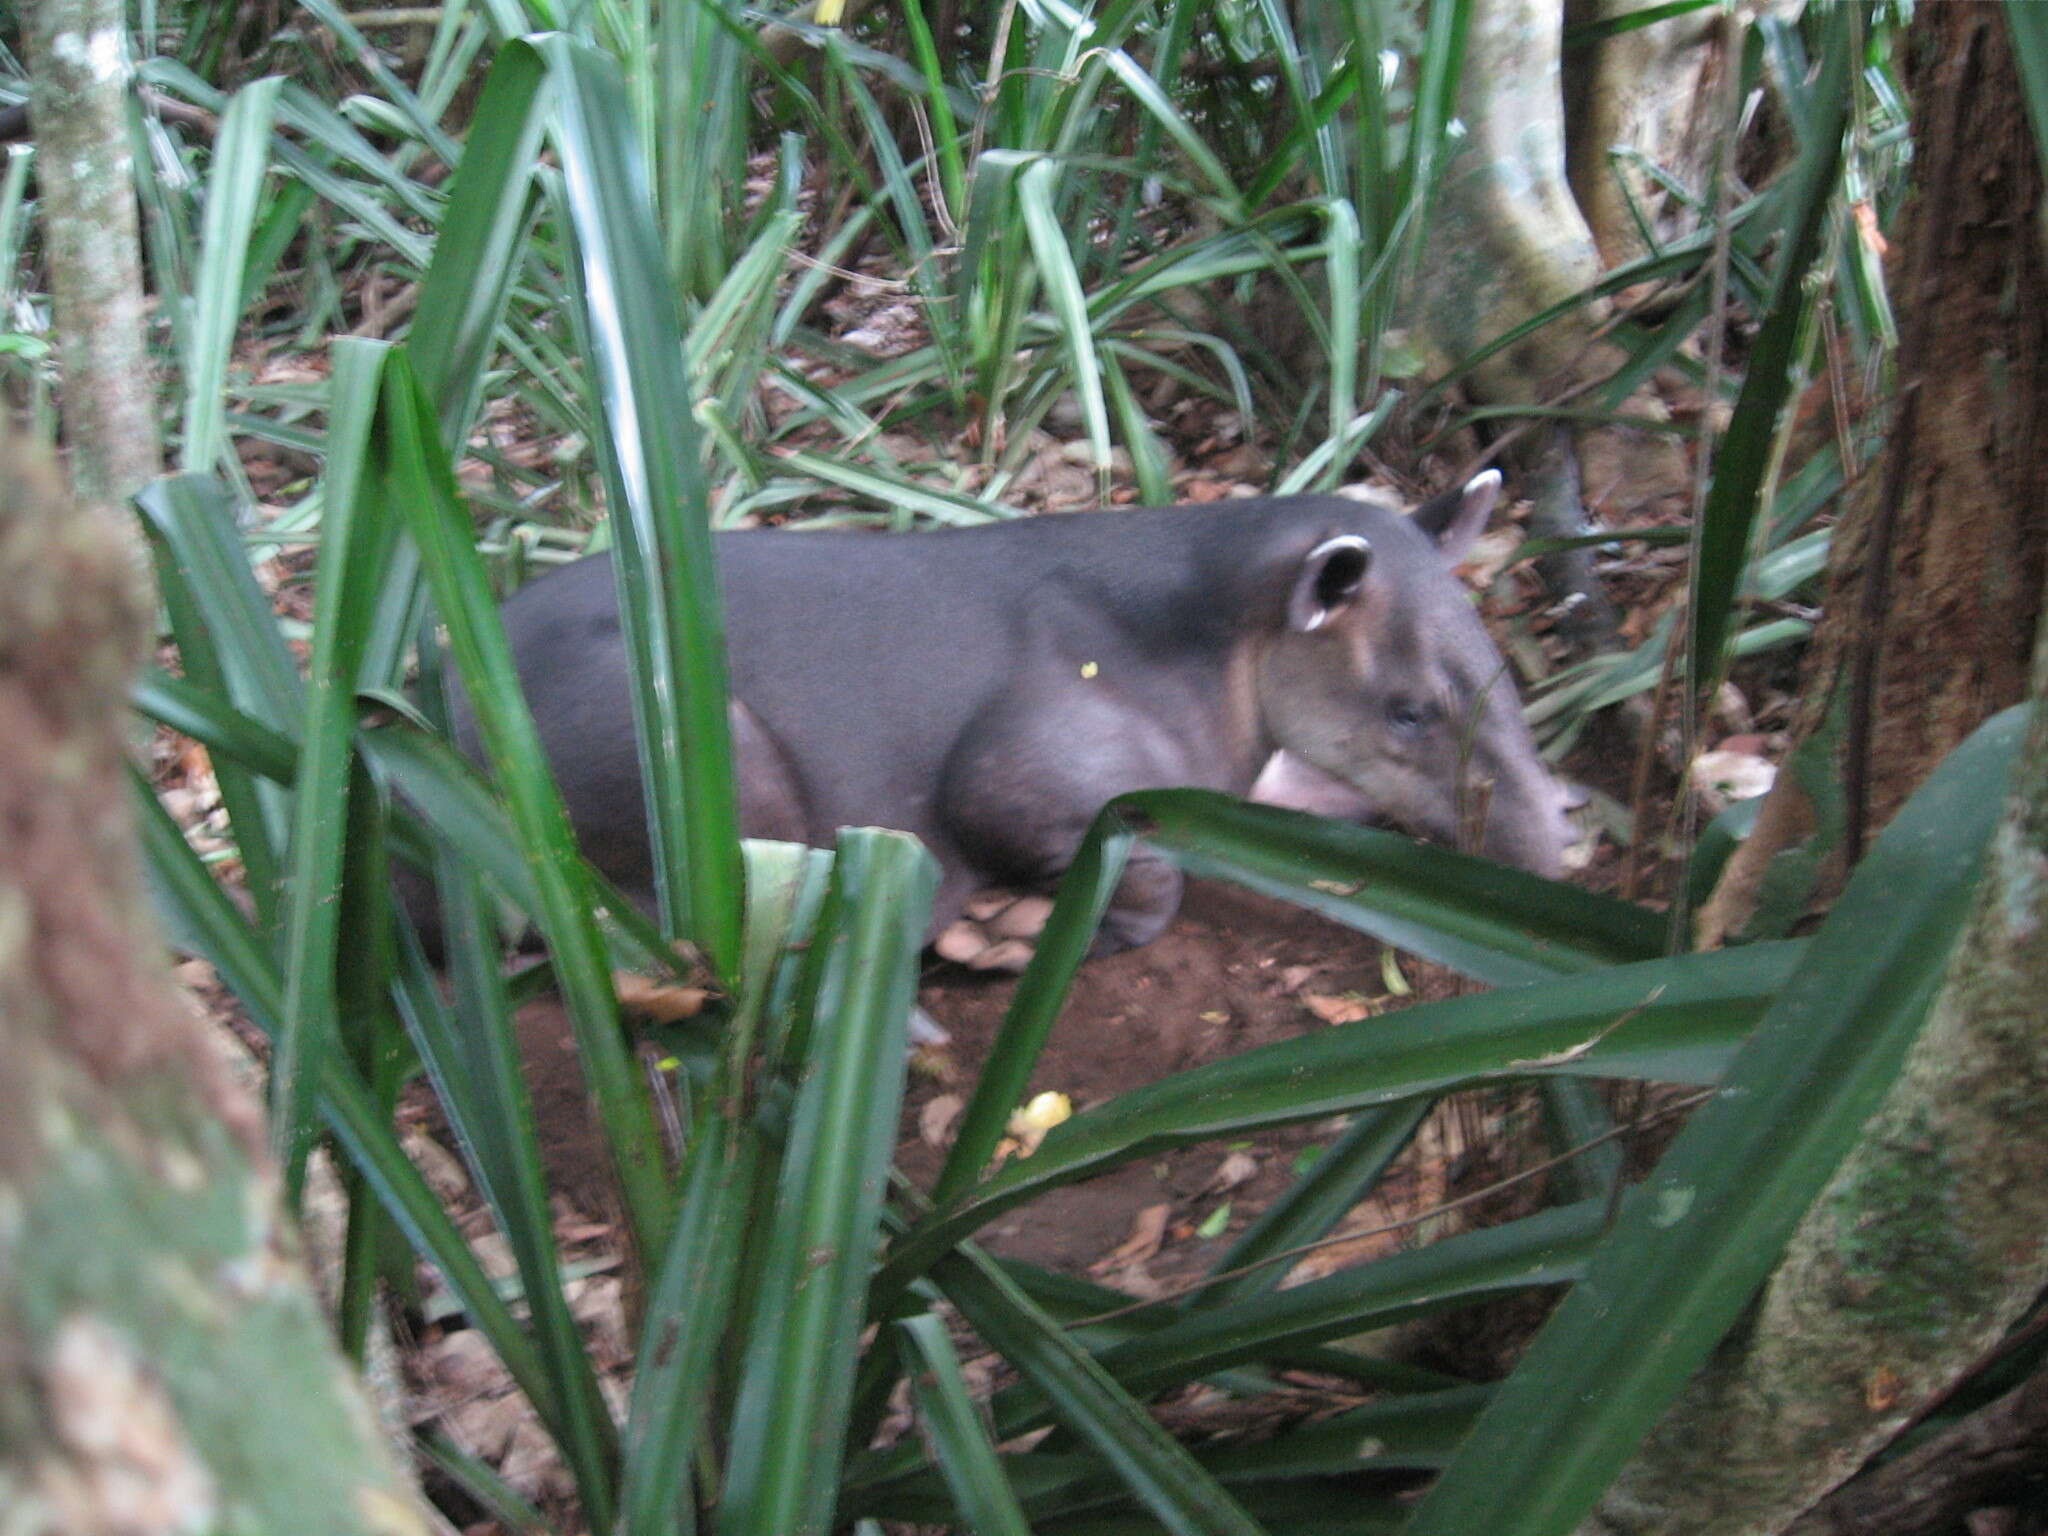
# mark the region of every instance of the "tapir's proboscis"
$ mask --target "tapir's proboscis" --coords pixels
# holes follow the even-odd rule
[[[905,536],[749,531],[718,535],[742,824],[745,835],[828,845],[840,826],[880,825],[920,836],[943,868],[932,934],[983,888],[1044,889],[1057,882],[1101,805],[1124,791],[1199,786],[1308,810],[1378,820],[1545,874],[1555,874],[1568,836],[1563,794],[1538,759],[1504,663],[1451,570],[1483,526],[1501,484],[1491,471],[1407,515],[1386,501],[1310,496],[1054,515]],[[652,870],[614,576],[602,555],[530,583],[503,610],[518,670],[578,838],[591,860],[635,900],[653,905]],[[1112,903],[1099,948],[1139,946],[1162,932],[1180,903],[1179,871],[1140,846]],[[458,734],[474,753],[474,728],[458,710]]]

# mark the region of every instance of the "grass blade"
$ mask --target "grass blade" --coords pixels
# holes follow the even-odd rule
[[[664,924],[671,936],[692,938],[721,974],[737,963],[742,931],[743,883],[727,702],[726,661],[697,432],[690,411],[675,408],[692,393],[674,296],[667,282],[644,163],[614,103],[623,90],[615,65],[588,47],[556,34],[537,43],[556,85],[558,116],[555,132],[571,219],[579,304],[601,430],[597,441],[619,559],[620,612],[633,665],[635,717]]]
[[[908,1016],[914,1002],[918,960],[937,882],[937,867],[914,837],[871,829],[841,832],[828,913],[838,915],[811,944],[822,956],[810,1068],[798,1095],[744,1356],[719,1528],[726,1536],[793,1536],[829,1530],[838,1484],[836,1461],[819,1451],[840,1441],[862,1326],[862,1305],[880,1225],[882,1191],[896,1134]]]
[[[914,1357],[918,1367],[911,1375],[912,1396],[934,1456],[952,1494],[961,1522],[976,1536],[1030,1536],[1030,1526],[1009,1485],[981,1415],[971,1397],[957,1355],[941,1319],[926,1312],[896,1325],[906,1356]]]
[[[243,279],[260,192],[268,168],[270,131],[283,78],[270,76],[235,92],[216,137],[206,196],[200,263],[190,304],[193,316],[185,333],[189,348],[184,361],[185,408],[180,463],[187,472],[210,473],[229,451],[224,424],[227,366],[242,309]]]

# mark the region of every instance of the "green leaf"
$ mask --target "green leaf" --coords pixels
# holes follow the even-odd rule
[[[354,756],[356,688],[398,527],[388,508],[374,441],[369,464],[356,451],[338,451],[330,463],[331,498],[325,519],[292,835],[287,910],[284,1014],[271,1065],[272,1146],[283,1172],[287,1199],[296,1210],[317,1122],[315,1094],[339,1024],[336,969],[340,954],[339,904]],[[383,348],[371,343],[345,342],[335,347],[333,384],[338,412],[329,437],[338,445],[359,443],[370,424],[360,405],[382,362]]]
[[[559,1423],[553,1380],[541,1366],[539,1355],[438,1199],[398,1143],[390,1124],[349,1062],[338,1053],[328,1055],[320,1091],[323,1113],[346,1155],[417,1250],[441,1271],[465,1312],[482,1331],[519,1386],[551,1426]],[[133,778],[139,828],[152,888],[168,929],[180,946],[207,959],[232,989],[257,1027],[274,1040],[281,1029],[285,990],[271,954],[216,880],[206,871],[146,782]]]
[[[465,442],[476,415],[512,283],[521,268],[513,253],[526,227],[532,172],[545,126],[543,62],[530,44],[512,43],[501,50],[492,65],[468,128],[462,162],[455,172],[408,342],[423,386],[436,403],[445,445],[454,452]]]
[[[539,917],[576,1034],[578,1058],[598,1109],[636,1240],[643,1252],[658,1251],[666,1226],[668,1191],[662,1144],[645,1083],[622,1037],[604,949],[591,913],[591,888],[532,720],[522,697],[495,599],[438,440],[438,416],[411,374],[403,351],[393,351],[385,361],[380,398],[380,445],[388,467],[388,495],[404,510],[433,591],[494,778],[503,792],[539,898]]]
[[[959,1359],[941,1319],[928,1312],[896,1324],[907,1356],[914,1357],[917,1367],[909,1379],[922,1428],[966,1528],[980,1536],[1030,1536],[1030,1527],[1005,1476],[981,1414],[963,1378]]]
[[[1108,817],[1096,818],[1063,878],[1054,904],[957,1128],[954,1141],[932,1195],[942,1205],[972,1187],[1003,1137],[1010,1114],[1023,1102],[1023,1093],[1122,875],[1133,839]]]
[[[300,730],[302,689],[295,664],[282,639],[234,528],[234,509],[217,481],[198,476],[179,476],[156,481],[134,500],[151,540],[160,588],[177,644],[190,702],[216,706],[276,740]],[[274,932],[281,921],[283,887],[280,858],[289,823],[289,800],[274,786],[256,783],[240,762],[230,755],[215,763],[216,777],[244,868],[245,884],[263,929]]]
[[[1760,508],[1760,492],[1771,467],[1779,417],[1788,399],[1806,305],[1802,292],[1807,273],[1819,253],[1838,174],[1842,136],[1851,98],[1849,87],[1854,17],[1850,6],[1840,6],[1832,13],[1821,73],[1812,93],[1816,116],[1790,180],[1787,232],[1772,292],[1725,435],[1715,454],[1712,482],[1700,517],[1699,552],[1692,578],[1690,658],[1694,688],[1705,687],[1719,671],[1735,596],[1747,562],[1751,533]]]
[[[268,147],[277,96],[285,81],[269,76],[235,92],[215,138],[213,162],[208,180],[200,264],[196,277],[183,380],[185,395],[181,465],[189,472],[210,472],[229,452],[224,426],[227,364],[241,314],[243,274],[261,188],[268,166]]]
[[[1663,950],[1664,919],[1648,909],[1391,833],[1197,790],[1161,790],[1121,797],[1112,807],[1153,845],[1170,851],[1189,873],[1220,877],[1308,908],[1398,947],[1499,985],[1653,957]]]
[[[2019,69],[2023,94],[2044,171],[2048,175],[2048,14],[2022,0],[2006,0],[2005,15]]]
[[[1603,1238],[1609,1215],[1607,1201],[1595,1200],[1550,1209],[1497,1227],[1468,1232],[1227,1307],[1185,1314],[1173,1323],[1104,1350],[1097,1362],[1128,1392],[1146,1394],[1244,1362],[1540,1286],[1565,1284],[1578,1279]],[[999,1393],[995,1403],[996,1434],[1007,1439],[1044,1420],[1046,1408],[1023,1388]],[[934,1270],[934,1279],[945,1286],[947,1267]]]
[[[671,1536],[692,1513],[691,1474],[741,1274],[740,1249],[754,1216],[759,1160],[758,1133],[752,1126],[735,1126],[721,1112],[701,1117],[683,1171],[681,1202],[666,1251],[656,1272],[640,1334],[618,1529],[626,1536]]]
[[[527,1089],[494,927],[489,921],[476,878],[451,857],[441,860],[439,887],[448,919],[444,933],[454,994],[453,1007],[443,1002],[437,979],[416,943],[407,943],[401,957],[399,996],[407,1029],[431,1077],[437,1098],[512,1253],[540,1353],[554,1390],[558,1412],[550,1422],[593,1525],[609,1525],[619,1452],[616,1431],[563,1289],[533,1104]]]
[[[1280,1042],[1170,1077],[1076,1116],[1053,1130],[1030,1158],[1012,1162],[920,1223],[897,1245],[876,1285],[880,1305],[946,1250],[993,1218],[1044,1191],[1139,1157],[1208,1139],[1390,1103],[1477,1082],[1548,1075],[1635,1077],[1671,1082],[1714,1083],[1737,1045],[1799,962],[1799,944],[1777,944],[1621,966],[1479,996],[1446,1000]]]
[[[862,1327],[862,1305],[878,1237],[883,1187],[896,1135],[907,1027],[937,876],[936,865],[913,836],[872,829],[846,829],[840,836],[827,923],[811,942],[821,959],[809,1069],[798,1095],[743,1357],[718,1529],[730,1536],[798,1536],[830,1530],[838,1483],[836,1458],[820,1451],[841,1441]]]
[[[1105,1368],[1074,1342],[992,1263],[970,1248],[941,1262],[933,1277],[981,1336],[1033,1385],[1055,1415],[1102,1457],[1164,1529],[1178,1536],[1263,1536],[1259,1528],[1189,1454],[1158,1425]]]
[[[1017,196],[1039,277],[1059,326],[1068,361],[1068,381],[1077,394],[1102,489],[1106,492],[1110,447],[1107,411],[1085,294],[1054,205],[1054,180],[1058,168],[1053,160],[1040,158],[1025,166],[1017,180]]]
[[[623,631],[632,660],[634,713],[664,927],[673,936],[695,940],[718,973],[735,965],[741,940],[743,887],[720,602],[710,541],[708,499],[693,416],[677,406],[692,396],[683,340],[652,214],[647,172],[627,120],[612,108],[623,88],[612,61],[563,35],[536,43],[555,83],[558,116],[553,137],[563,162],[580,320],[601,431],[596,444],[612,519]]]
[[[1284,1193],[1260,1213],[1210,1271],[1223,1279],[1205,1286],[1188,1301],[1189,1309],[1206,1309],[1271,1291],[1287,1276],[1289,1265],[1278,1258],[1323,1237],[1360,1202],[1409,1142],[1434,1103],[1426,1097],[1360,1113],[1340,1137],[1309,1164]]]

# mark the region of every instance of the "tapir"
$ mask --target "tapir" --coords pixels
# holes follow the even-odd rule
[[[984,888],[1041,889],[1056,883],[1100,806],[1123,791],[1190,785],[1393,825],[1551,875],[1568,840],[1564,794],[1539,761],[1504,663],[1451,570],[1483,527],[1501,485],[1491,471],[1407,514],[1387,500],[1308,496],[1052,515],[910,535],[736,530],[714,538],[723,594],[741,823],[745,835],[828,845],[840,826],[877,825],[917,834],[942,866],[932,935]],[[504,606],[504,621],[537,727],[585,854],[631,897],[652,907],[653,881],[614,576],[602,554],[533,581]],[[1111,904],[1098,949],[1140,946],[1162,932],[1180,903],[1179,871],[1141,846]],[[474,727],[458,707],[457,736],[474,753]]]

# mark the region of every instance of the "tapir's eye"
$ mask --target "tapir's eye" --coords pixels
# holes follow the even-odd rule
[[[1398,734],[1411,735],[1419,734],[1431,723],[1435,712],[1432,706],[1423,700],[1408,696],[1394,695],[1385,702],[1384,713],[1389,727]]]

